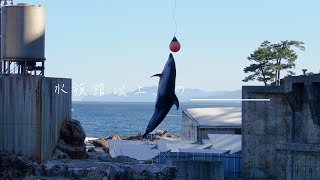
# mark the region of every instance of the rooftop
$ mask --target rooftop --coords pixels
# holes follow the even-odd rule
[[[186,109],[185,112],[188,116],[194,120],[200,127],[204,127],[209,126],[207,127],[212,127],[212,126],[225,128],[232,127],[237,127],[241,128],[242,123],[241,118],[242,120],[242,116],[241,107],[224,107],[222,108],[200,108]]]

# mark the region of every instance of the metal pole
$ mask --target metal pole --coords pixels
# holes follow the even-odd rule
[[[10,70],[11,66],[11,62],[9,60],[8,65],[8,75],[10,75],[10,74],[11,68]]]
[[[6,72],[5,70],[6,62],[6,61],[3,61],[3,74],[7,73]]]
[[[23,63],[24,68],[23,66],[23,75],[26,75],[26,66],[27,62],[25,60]]]
[[[1,57],[1,44],[2,40],[1,31],[1,22],[2,10],[1,8],[2,4],[1,6],[2,0],[0,0],[0,59]],[[2,67],[3,62],[4,61],[0,60],[0,75],[2,75],[3,74]]]
[[[45,64],[43,60],[42,63],[42,74],[44,77]]]

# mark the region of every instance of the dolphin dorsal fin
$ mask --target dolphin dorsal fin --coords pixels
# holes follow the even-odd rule
[[[175,104],[177,108],[178,111],[179,107],[179,101],[176,95],[175,95],[173,100],[173,104]]]
[[[161,77],[163,75],[161,74],[156,74],[152,76],[149,78],[157,76]]]

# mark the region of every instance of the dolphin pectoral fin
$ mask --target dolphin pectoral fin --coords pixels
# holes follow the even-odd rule
[[[161,77],[162,74],[156,74],[150,77],[151,78],[157,76]]]
[[[178,111],[179,107],[179,101],[176,95],[174,97],[173,104],[175,104],[177,108]]]

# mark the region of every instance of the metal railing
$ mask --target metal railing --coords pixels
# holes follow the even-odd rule
[[[181,152],[160,152],[158,156],[154,158],[153,163],[164,164],[168,164],[173,160],[186,160],[193,161],[191,160],[198,161],[220,161],[223,163],[224,167],[224,173],[225,177],[236,177],[234,178],[240,177],[242,164],[241,161],[241,154],[225,154],[205,153],[201,153]]]

